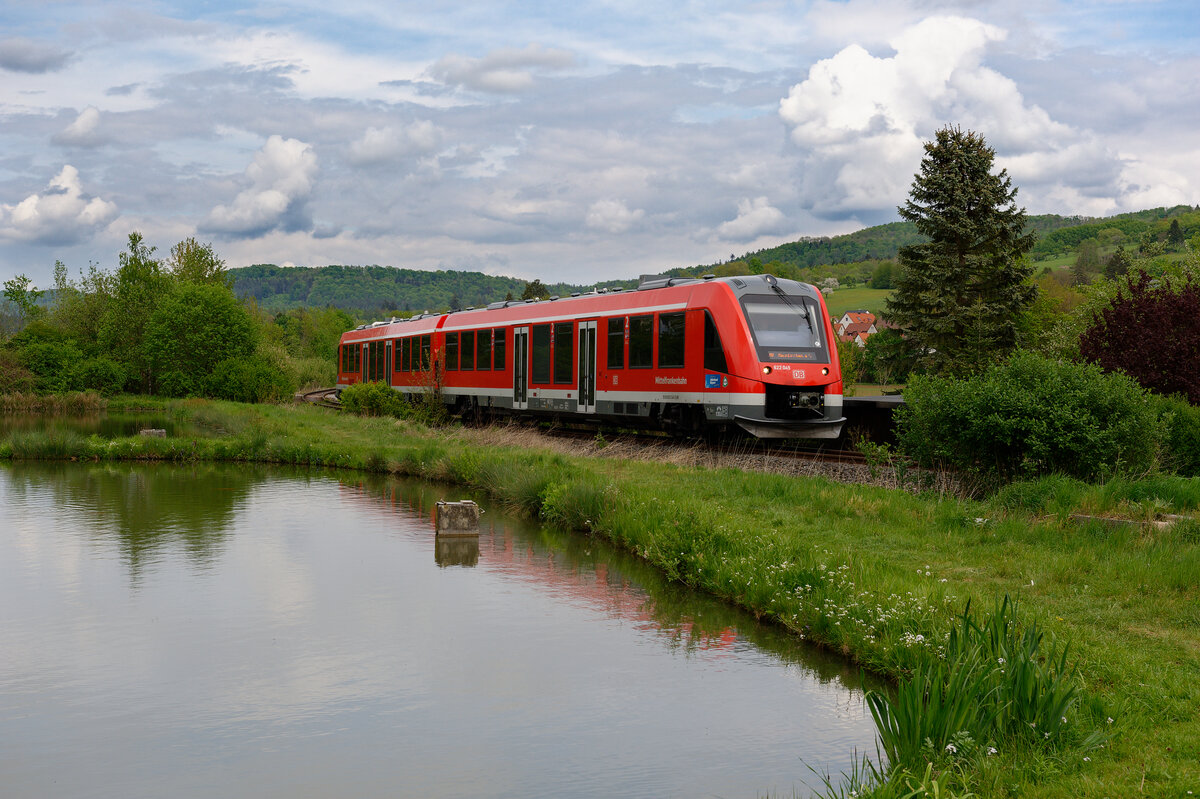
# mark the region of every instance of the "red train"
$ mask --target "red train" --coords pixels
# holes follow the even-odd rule
[[[382,381],[404,393],[437,391],[452,410],[468,415],[482,413],[531,414],[577,420],[593,419],[695,434],[735,425],[763,438],[836,438],[843,425],[841,376],[833,330],[821,294],[810,285],[765,275],[721,278],[645,278],[635,291],[598,291],[547,300],[497,302],[485,308],[377,322],[343,333],[339,348],[339,389],[361,381]]]

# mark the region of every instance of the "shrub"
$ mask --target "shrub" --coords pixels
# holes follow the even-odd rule
[[[33,392],[35,384],[35,377],[33,373],[19,362],[16,354],[8,350],[0,350],[0,394],[17,394]]]
[[[1166,429],[1166,454],[1167,466],[1181,475],[1192,477],[1200,476],[1200,407],[1193,406],[1180,397],[1157,398],[1160,413],[1164,418]]]
[[[274,364],[259,356],[227,358],[217,364],[206,381],[206,388],[209,395],[219,398],[243,402],[268,402],[278,400],[290,395],[294,389],[286,374]]]
[[[916,377],[906,386],[904,407],[896,414],[900,448],[923,466],[946,465],[989,480],[1023,478],[1056,472],[1089,480],[1106,474],[1139,472],[1151,466],[1163,440],[1164,422],[1150,398],[1133,380],[1121,374],[1106,374],[1096,365],[1053,361],[1031,353],[1019,353],[1006,363],[992,366],[981,374],[963,380],[946,377]]]
[[[57,341],[41,340],[26,344],[19,350],[18,357],[22,365],[35,375],[36,388],[40,391],[58,393],[77,390],[81,387],[76,378],[76,366],[84,357],[75,342],[68,340]]]
[[[340,397],[343,407],[351,413],[368,416],[391,416],[400,417],[406,414],[408,403],[400,394],[380,381],[351,385],[342,391]]]
[[[116,361],[102,356],[88,359],[80,363],[76,371],[76,381],[85,389],[92,389],[107,397],[122,391],[127,378],[125,370]]]

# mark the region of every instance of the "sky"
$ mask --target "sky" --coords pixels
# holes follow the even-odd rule
[[[521,2],[264,2],[0,0],[0,279],[23,274],[47,288],[57,259],[76,275],[91,264],[113,270],[133,230],[164,254],[186,237],[210,244],[229,266],[350,264],[464,270],[582,284],[713,262],[807,236],[836,235],[897,219],[928,139],[953,124],[983,134],[1019,190],[1017,201],[1031,213],[1096,216],[1177,204],[1200,205],[1200,4],[1192,0],[844,0]]]

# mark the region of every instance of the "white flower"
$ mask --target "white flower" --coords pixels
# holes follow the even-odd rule
[[[988,747],[986,752],[987,756],[992,756],[996,754],[998,750],[994,747]]]
[[[1112,717],[1108,717],[1107,719],[1107,723],[1111,725],[1114,721]]]
[[[1084,762],[1090,762],[1090,757],[1085,756],[1083,759]]]
[[[948,753],[952,754],[956,754],[957,750],[953,743],[948,743],[945,748]]]

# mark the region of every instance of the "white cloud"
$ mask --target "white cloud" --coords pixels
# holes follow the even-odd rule
[[[443,132],[431,122],[427,120],[419,120],[406,126],[377,128],[369,127],[359,139],[350,144],[348,151],[348,159],[353,166],[366,166],[392,162],[408,156],[432,153],[440,146],[443,138]]]
[[[54,143],[76,146],[94,146],[102,142],[103,138],[99,130],[101,118],[99,110],[93,106],[89,106],[82,111],[70,125],[54,137]]]
[[[645,215],[644,210],[640,209],[631,210],[621,200],[608,199],[595,202],[588,209],[585,219],[585,224],[590,228],[614,234],[626,232]]]
[[[295,139],[272,135],[244,173],[251,185],[239,193],[230,205],[219,205],[213,208],[202,226],[202,230],[234,236],[256,237],[277,229],[290,231],[311,229],[313,224],[306,207],[311,194],[317,170],[317,158],[310,145]]]
[[[534,70],[563,70],[574,65],[574,57],[569,51],[542,47],[536,44],[531,44],[522,49],[508,48],[493,51],[481,58],[472,58],[456,54],[448,54],[430,66],[429,73],[437,81],[478,91],[504,93],[515,93],[531,88],[534,82]]]
[[[0,204],[0,238],[20,242],[46,244],[74,244],[112,221],[118,215],[115,203],[84,195],[77,168],[65,164],[56,177],[52,179],[44,193],[30,195],[16,205]]]
[[[716,232],[720,238],[727,241],[742,242],[750,241],[762,235],[781,232],[786,223],[786,218],[780,210],[770,205],[766,196],[751,199],[745,198],[739,200],[737,217],[719,225]]]
[[[920,161],[923,142],[946,124],[958,124],[983,134],[994,147],[1017,151],[1052,150],[1067,145],[1073,136],[1070,127],[1054,122],[1042,108],[1026,105],[1014,81],[981,64],[987,47],[1006,38],[1004,30],[977,20],[958,17],[930,17],[892,37],[893,57],[875,57],[857,44],[813,65],[806,80],[792,88],[780,105],[780,115],[791,127],[790,140],[808,154],[806,201],[834,212],[892,208],[903,198]]]

